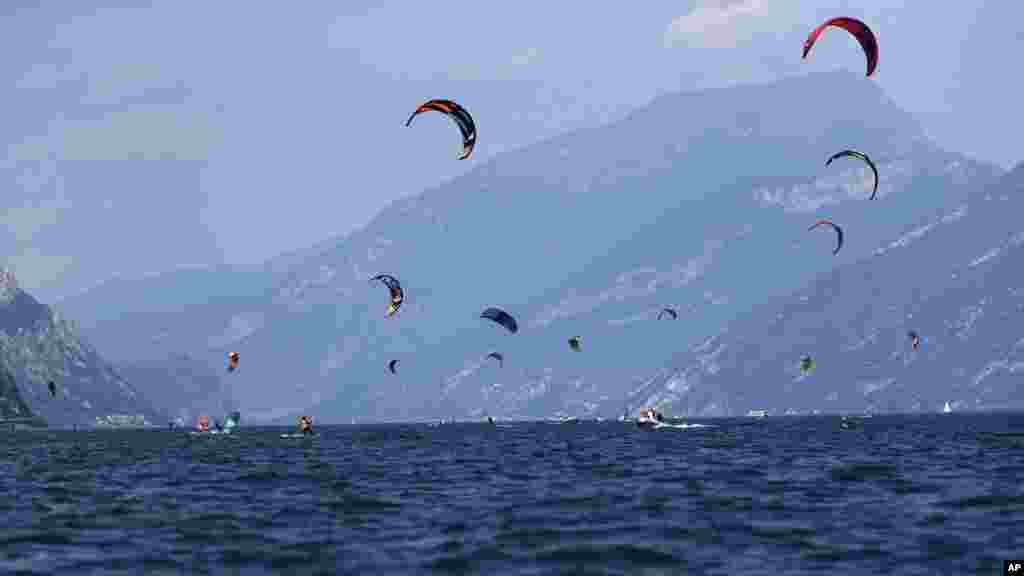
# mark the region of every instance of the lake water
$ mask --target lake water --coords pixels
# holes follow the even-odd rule
[[[244,428],[234,437],[195,437],[181,431],[15,432],[0,438],[0,574],[647,574],[952,574],[1002,574],[1003,560],[1024,556],[1024,414],[953,415],[875,416],[847,430],[837,416],[702,420],[714,428],[644,430],[619,422],[343,426],[318,427],[319,438],[284,440],[281,428]]]

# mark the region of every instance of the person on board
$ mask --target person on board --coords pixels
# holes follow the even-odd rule
[[[312,418],[308,416],[299,416],[299,429],[300,433],[309,435],[313,435],[312,422]]]

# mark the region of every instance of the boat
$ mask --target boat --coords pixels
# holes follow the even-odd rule
[[[762,418],[768,416],[768,410],[750,410],[747,414],[748,417],[753,417]]]
[[[946,401],[943,409],[943,413],[951,413],[952,411],[951,407],[948,401]]]

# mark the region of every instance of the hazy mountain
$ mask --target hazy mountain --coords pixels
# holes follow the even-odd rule
[[[34,413],[44,418],[51,425],[92,424],[111,415],[141,416],[148,421],[158,420],[157,411],[84,340],[73,325],[20,289],[12,273],[3,270],[0,274],[0,365],[6,366],[17,383],[22,397]],[[57,385],[56,397],[51,396],[48,387],[50,380]]]
[[[220,370],[212,368],[208,362],[183,354],[176,354],[169,357],[118,365],[117,370],[125,379],[133,384],[144,397],[173,419],[180,418],[188,423],[194,422],[199,415],[207,415],[214,419],[223,420],[224,416],[235,408],[229,387],[221,379],[225,371],[222,365]]]
[[[186,352],[215,366],[224,367],[224,357],[206,352],[212,347],[225,346],[244,337],[262,325],[263,308],[267,306],[275,277],[269,269],[229,267],[186,269],[139,278],[121,278],[107,281],[92,289],[60,301],[56,307],[75,321],[104,357],[118,363],[147,362],[173,358]]]
[[[241,349],[246,377],[235,379],[234,395],[247,416],[273,418],[308,410],[326,420],[444,414],[547,415],[554,411],[587,412],[626,393],[632,382],[724,323],[766,299],[792,291],[830,268],[862,258],[921,217],[965,201],[970,190],[996,178],[999,170],[931,146],[914,119],[894,105],[875,84],[851,73],[821,73],[777,82],[666,96],[608,126],[577,131],[500,155],[440,187],[392,204],[358,233],[288,258],[286,264],[269,267],[275,289],[243,307],[251,317],[241,338],[213,346],[208,357],[220,359],[231,345]],[[845,147],[867,150],[882,171],[879,198],[869,203],[869,172],[853,160],[823,166],[828,155]],[[177,311],[177,323],[204,326],[187,340],[205,342],[229,329],[228,319],[208,316],[198,304]],[[404,284],[408,299],[396,318],[386,319],[387,290],[366,280],[376,273],[394,273]],[[847,229],[846,245],[838,257],[830,255],[834,239],[826,230],[805,231],[819,217],[832,217]],[[123,316],[82,322],[116,339],[153,337],[121,328],[128,320]],[[521,331],[513,336],[477,315],[494,304],[517,316]],[[680,320],[654,322],[658,310],[668,304],[680,310]],[[482,358],[492,349],[506,354],[503,370]],[[576,334],[583,336],[583,352],[570,353],[565,339]],[[398,375],[390,375],[384,366],[392,358],[400,359]],[[207,288],[222,295],[235,279]],[[77,305],[84,317],[91,307]]]
[[[948,401],[956,409],[1021,409],[1024,405],[1019,373],[1024,367],[1024,289],[1020,285],[1020,269],[1024,259],[1024,226],[1018,217],[1024,207],[1024,163],[998,181],[945,210],[922,215],[920,221],[873,251],[870,256],[823,274],[797,292],[767,303],[732,323],[726,329],[673,359],[670,365],[633,392],[633,406],[653,404],[675,414],[738,415],[752,409],[767,409],[772,412],[937,411]],[[799,358],[806,353],[816,360],[815,370],[803,375],[798,368]],[[914,352],[908,337],[909,330],[920,335],[920,348]]]

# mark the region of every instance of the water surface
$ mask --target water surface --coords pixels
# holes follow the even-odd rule
[[[1003,560],[1024,555],[1024,414],[954,415],[877,416],[844,430],[838,417],[810,417],[707,420],[714,428],[645,431],[617,422],[414,425],[319,426],[316,439],[282,440],[280,428],[243,428],[236,437],[192,437],[181,431],[16,432],[0,437],[0,574],[649,574],[1001,574]]]

